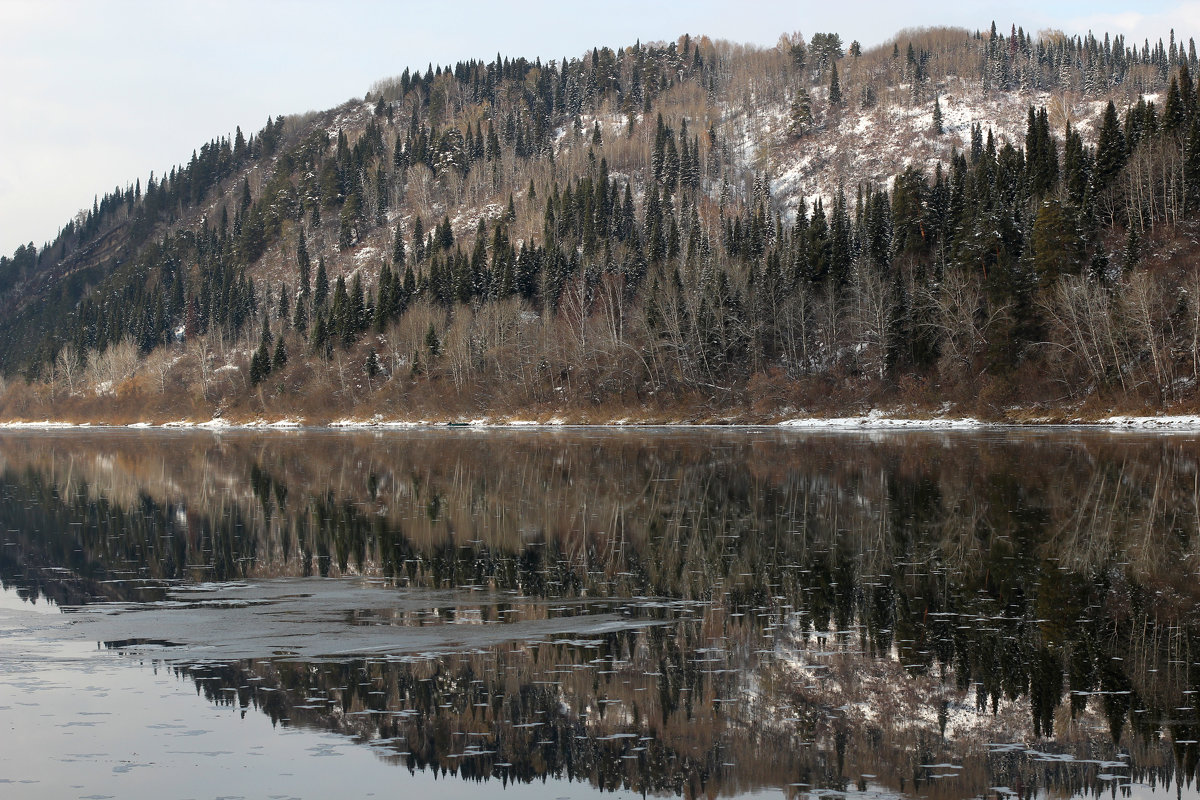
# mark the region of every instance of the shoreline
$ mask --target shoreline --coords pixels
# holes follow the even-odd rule
[[[201,421],[183,419],[158,423],[142,421],[131,423],[72,422],[48,419],[0,421],[0,431],[27,430],[273,430],[281,431],[404,430],[462,428],[477,429],[543,429],[586,428],[609,429],[709,428],[720,429],[767,429],[817,431],[955,430],[1096,428],[1114,431],[1200,431],[1200,415],[1173,415],[1151,416],[1116,415],[1094,419],[986,421],[971,417],[910,417],[871,412],[863,415],[835,417],[800,417],[771,422],[721,421],[706,422],[613,420],[606,422],[576,422],[560,418],[544,420],[480,418],[465,420],[400,420],[377,417],[366,419],[347,418],[310,424],[302,418],[263,419],[234,421],[219,417]]]

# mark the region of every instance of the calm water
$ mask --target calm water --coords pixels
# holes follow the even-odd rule
[[[396,433],[0,432],[0,797],[298,797],[427,795],[446,797],[718,796],[987,798],[1200,796],[1200,437],[1071,431],[816,433],[743,430],[522,432],[441,430]]]

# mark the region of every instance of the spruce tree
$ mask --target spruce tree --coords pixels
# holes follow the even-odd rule
[[[376,178],[376,224],[380,226],[386,224],[389,201],[388,183],[386,174],[383,165],[381,164],[377,167]]]
[[[1095,171],[1095,181],[1098,188],[1104,188],[1112,182],[1124,165],[1126,156],[1126,143],[1114,104],[1110,99],[1103,114],[1096,148]]]
[[[297,300],[292,321],[292,326],[303,334],[307,332],[308,322],[307,301],[305,296],[301,295]]]
[[[429,352],[431,361],[439,355],[441,351],[441,344],[433,323],[429,323],[425,338],[425,345]]]
[[[283,369],[287,362],[287,355],[282,336],[277,339],[275,348],[271,363],[272,371]]]
[[[840,86],[836,62],[831,63],[831,75],[829,91],[829,103],[831,107],[835,107],[840,106],[842,99],[842,94]]]
[[[800,138],[812,127],[813,119],[810,96],[806,88],[802,86],[798,86],[795,91],[789,114],[790,119],[789,131],[793,137]]]
[[[935,136],[940,136],[944,133],[943,116],[940,104],[940,99],[935,96],[935,102],[932,117],[932,131]]]
[[[406,256],[404,238],[404,233],[402,224],[398,223],[394,235],[392,254],[392,259],[393,269],[398,271],[405,266],[406,260]]]
[[[328,276],[325,265],[324,257],[320,256],[318,262],[318,269],[316,277],[314,294],[313,299],[313,307],[314,311],[320,311],[324,309],[328,298],[329,290],[329,283]]]
[[[354,334],[360,333],[368,327],[369,320],[367,319],[365,294],[360,272],[355,272],[349,293],[349,303],[348,318],[349,326]]]
[[[1135,268],[1140,260],[1140,239],[1137,228],[1137,223],[1131,220],[1128,229],[1124,251],[1122,255],[1122,266],[1125,271],[1128,272]]]
[[[417,216],[413,224],[413,259],[417,264],[425,260],[425,237],[423,224],[420,216]]]
[[[259,347],[251,358],[249,378],[252,386],[258,385],[268,376],[271,370],[271,360],[270,347],[271,337],[268,317],[264,316],[262,330]]]
[[[411,265],[407,265],[405,271],[402,286],[403,291],[402,295],[403,299],[403,303],[402,307],[406,307],[408,302],[416,292],[416,279]]]
[[[307,247],[305,231],[301,228],[298,239],[297,246],[297,263],[299,275],[300,292],[302,296],[307,296],[311,291],[311,262]]]
[[[1164,130],[1171,132],[1180,130],[1184,124],[1186,112],[1183,100],[1176,77],[1172,76],[1169,86],[1162,116],[1162,126]]]
[[[1200,210],[1200,114],[1193,116],[1184,153],[1184,163],[1183,170],[1185,203],[1188,210],[1193,211]]]
[[[326,357],[330,356],[331,348],[330,336],[324,314],[316,313],[310,341],[311,351],[315,354],[320,354]]]

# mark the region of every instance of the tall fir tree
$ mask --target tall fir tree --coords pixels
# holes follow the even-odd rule
[[[316,276],[313,298],[313,307],[314,311],[323,311],[327,302],[329,291],[329,283],[328,274],[326,269],[324,257],[320,256],[318,260],[318,268]]]

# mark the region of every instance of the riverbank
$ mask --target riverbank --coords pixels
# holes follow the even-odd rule
[[[1060,418],[985,420],[969,417],[931,416],[905,416],[873,411],[862,415],[831,417],[797,417],[773,421],[715,420],[641,420],[619,419],[607,421],[578,420],[567,417],[539,419],[497,418],[404,420],[379,417],[312,421],[301,418],[259,419],[238,420],[220,417],[204,420],[179,419],[162,422],[141,421],[129,423],[21,419],[0,421],[0,430],[109,429],[251,429],[274,430],[318,429],[336,430],[363,429],[393,430],[423,428],[493,428],[514,429],[580,427],[620,428],[691,428],[698,427],[803,429],[808,430],[881,430],[904,429],[937,430],[966,430],[990,428],[1101,427],[1117,430],[1200,430],[1200,414],[1145,416],[1117,415],[1095,418]]]

